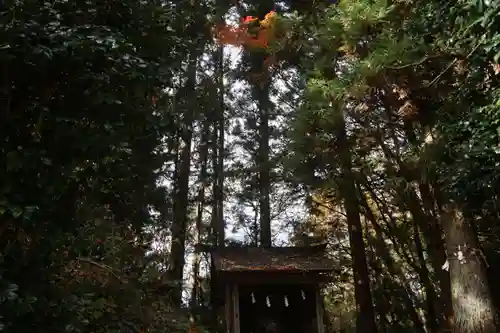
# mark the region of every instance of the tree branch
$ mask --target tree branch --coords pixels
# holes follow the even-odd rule
[[[88,263],[98,267],[104,270],[114,276],[116,279],[125,284],[127,283],[127,281],[115,273],[112,268],[106,265],[96,262],[89,258],[79,257],[76,259],[79,261]]]
[[[404,65],[398,66],[387,66],[385,67],[389,69],[398,70],[403,69],[419,65],[429,60],[436,58],[437,58],[441,55],[434,55],[430,56],[426,56],[421,59],[418,61]]]
[[[455,58],[443,71],[434,78],[431,82],[424,86],[426,88],[428,88],[435,84],[440,78],[443,75],[454,65],[455,65],[458,60],[458,58]],[[477,43],[477,44],[467,55],[464,60],[466,60],[471,57],[473,53],[477,50],[479,46],[483,44],[483,42],[481,41]]]

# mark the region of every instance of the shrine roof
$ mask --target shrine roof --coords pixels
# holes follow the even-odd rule
[[[309,271],[326,272],[334,270],[334,264],[332,260],[326,256],[325,249],[326,245],[308,247],[273,247],[269,248],[255,247],[226,247],[211,250],[216,271],[225,272],[305,272]]]

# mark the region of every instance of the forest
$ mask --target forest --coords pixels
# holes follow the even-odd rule
[[[196,249],[199,244],[215,246],[272,246],[325,244],[334,263],[332,281],[324,289],[326,333],[498,333],[500,301],[500,121],[500,0],[84,0],[3,0],[0,5],[0,160],[3,170],[0,174],[0,331],[11,333],[45,332],[112,333],[222,332],[211,306],[209,255]]]

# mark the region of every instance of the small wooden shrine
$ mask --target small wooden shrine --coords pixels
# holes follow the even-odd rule
[[[325,251],[326,245],[309,247],[275,247],[271,248],[251,247],[230,247],[211,249],[213,287],[217,290],[212,294],[220,296],[211,301],[214,307],[224,313],[226,333],[324,333],[323,310],[323,302],[320,293],[320,289],[323,283],[327,282],[333,269],[333,262],[326,257]]]

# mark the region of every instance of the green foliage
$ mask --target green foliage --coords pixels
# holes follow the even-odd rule
[[[1,311],[3,330],[10,332],[29,332],[34,328],[56,332],[116,332],[165,331],[176,326],[169,318],[172,308],[143,273],[151,260],[145,256],[151,237],[143,231],[155,221],[149,210],[165,205],[165,190],[158,185],[159,173],[167,157],[160,152],[163,137],[175,132],[168,109],[168,96],[162,96],[162,89],[171,84],[172,75],[182,60],[185,44],[197,41],[183,40],[187,8],[151,1],[67,2],[8,1],[3,4],[0,25],[2,36],[0,55],[2,98],[0,162],[7,169],[0,176],[0,189]]]
[[[428,224],[439,215],[426,200],[439,200],[437,207],[445,201],[459,202],[466,215],[474,217],[485,248],[492,248],[498,238],[496,223],[498,176],[498,74],[498,3],[482,1],[351,1],[345,0],[331,6],[311,28],[307,52],[315,61],[308,75],[308,86],[299,107],[295,111],[291,134],[293,155],[290,166],[313,193],[326,193],[332,198],[342,197],[342,177],[339,152],[339,120],[345,119],[350,153],[361,199],[365,194],[375,201],[376,218],[365,210],[362,214],[368,233],[375,232],[387,242],[390,256],[371,243],[370,236],[365,235],[368,247],[373,246],[370,268],[402,269],[411,283],[423,283],[422,272],[408,254],[420,251],[413,239],[418,232],[415,226],[424,215]],[[390,332],[418,330],[422,323],[409,309],[413,307],[425,308],[425,296],[414,290],[405,289],[406,283],[396,279],[378,279],[379,272],[371,277],[379,328]],[[422,248],[429,261],[417,265],[434,266],[433,277],[438,278],[441,268],[432,262],[433,251],[429,243]],[[415,190],[423,196],[427,184],[440,190],[441,198],[407,196]],[[423,231],[423,244],[431,237]],[[428,230],[426,224],[419,224],[419,229]],[[338,315],[343,315],[344,309],[336,309]],[[397,242],[408,244],[400,247]]]

